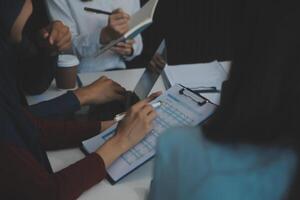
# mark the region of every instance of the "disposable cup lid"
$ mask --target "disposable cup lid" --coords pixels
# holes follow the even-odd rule
[[[59,55],[58,60],[58,67],[71,67],[79,65],[79,61],[77,57],[73,55]]]

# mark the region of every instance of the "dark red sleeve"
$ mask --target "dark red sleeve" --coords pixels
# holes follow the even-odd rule
[[[72,121],[62,120],[58,121],[54,120],[46,120],[37,118],[27,112],[27,114],[31,120],[40,130],[40,142],[45,150],[54,150],[59,149],[76,147],[80,146],[81,142],[96,135],[100,133],[101,127],[101,123],[98,121],[81,121],[77,120]]]
[[[85,191],[105,178],[106,172],[104,163],[101,157],[94,153],[72,165],[54,174],[49,174],[32,156],[29,152],[21,148],[8,144],[0,143],[0,156],[1,160],[0,171],[0,189],[1,199],[11,199],[52,200],[71,200],[76,199]]]

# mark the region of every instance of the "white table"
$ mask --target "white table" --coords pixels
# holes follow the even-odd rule
[[[134,200],[139,200],[146,199],[152,177],[152,173],[153,159],[135,171],[113,186],[107,181],[105,180],[96,185],[92,188],[84,193],[79,199],[82,200],[115,200],[119,199]],[[132,70],[128,70],[94,73],[79,74],[84,86],[91,83],[100,77],[104,75],[117,82],[129,90],[133,90],[145,69],[136,69]],[[64,150],[58,151],[48,152],[48,156],[51,164],[54,171],[58,171],[82,159],[85,155],[77,148],[75,149]],[[61,91],[55,88],[54,82],[49,89],[44,94],[35,96],[28,97],[29,104],[33,104],[54,98],[66,92],[65,91]],[[152,91],[158,91],[165,90],[162,78],[159,77]],[[231,64],[228,62],[221,63],[226,71],[228,72]]]
[[[103,181],[84,193],[79,199],[84,200],[84,199],[89,200],[113,200],[120,199],[137,200],[146,199],[152,177],[152,173],[153,159],[135,171],[113,186],[106,180]],[[117,82],[129,90],[133,90],[145,69],[135,69],[133,70],[128,70],[94,73],[78,74],[84,86],[91,83],[100,77],[104,75]],[[51,164],[54,171],[58,171],[81,159],[85,156],[78,148],[74,149],[65,150],[48,152],[48,156]],[[64,93],[66,91],[61,91],[55,88],[55,84],[52,84],[45,94],[29,97],[28,98],[29,103],[32,104],[51,99]],[[161,76],[157,81],[152,91],[158,91],[165,90],[165,88]]]

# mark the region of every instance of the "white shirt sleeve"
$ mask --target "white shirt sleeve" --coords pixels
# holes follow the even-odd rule
[[[46,0],[46,1],[51,20],[57,20],[62,21],[65,25],[69,27],[72,34],[72,37],[73,49],[78,56],[81,57],[86,57],[98,55],[97,54],[102,45],[100,43],[100,37],[101,31],[100,27],[97,31],[93,31],[92,33],[84,35],[80,35],[78,29],[77,24],[73,16],[72,17],[72,12],[68,3],[66,0]]]
[[[134,51],[132,56],[128,57],[125,57],[126,60],[129,61],[136,57],[137,56],[139,56],[142,52],[143,48],[143,44],[141,35],[140,34],[134,38],[135,42],[133,46]],[[132,13],[133,14],[138,11],[141,7],[140,6],[140,0],[134,0],[133,3],[134,3]]]

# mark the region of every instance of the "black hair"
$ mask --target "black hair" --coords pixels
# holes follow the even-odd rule
[[[224,83],[222,92],[221,103],[215,114],[211,119],[204,127],[204,131],[209,139],[221,142],[244,143],[258,145],[282,145],[294,148],[299,152],[300,142],[300,128],[299,124],[300,104],[300,15],[297,9],[297,3],[290,1],[263,1],[258,3],[253,0],[252,3],[245,3],[246,7],[243,7],[243,15],[238,19],[237,28],[234,33],[236,36],[235,51],[229,79]],[[290,199],[300,199],[300,192],[296,191],[300,184],[300,174],[296,178],[290,192]]]

